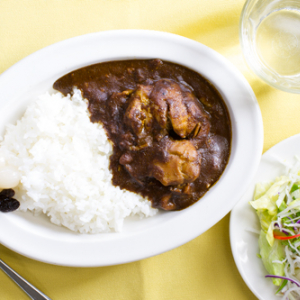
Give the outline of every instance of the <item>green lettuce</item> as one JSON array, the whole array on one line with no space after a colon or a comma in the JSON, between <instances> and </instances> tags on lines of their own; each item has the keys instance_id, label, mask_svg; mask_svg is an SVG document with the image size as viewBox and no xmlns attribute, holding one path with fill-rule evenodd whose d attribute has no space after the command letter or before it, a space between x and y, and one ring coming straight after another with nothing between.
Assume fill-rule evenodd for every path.
<instances>
[{"instance_id":1,"label":"green lettuce","mask_svg":"<svg viewBox=\"0 0 300 300\"><path fill-rule=\"evenodd\" d=\"M260 221L261 227L266 234L266 239L271 247L273 245L274 241L272 225L271 226L272 221L276 220L279 209L277 205L278 205L278 198L280 203L280 209L284 209L284 201L279 200L280 194L283 199L284 191L286 187L290 182L290 178L287 176L282 176L277 178L274 182L262 183L258 183L255 188L254 194L253 201L249 201L251 205L256 211Z\"/></svg>"},{"instance_id":2,"label":"green lettuce","mask_svg":"<svg viewBox=\"0 0 300 300\"><path fill-rule=\"evenodd\" d=\"M272 246L271 247L268 241L267 242L267 237L266 233L262 230L261 230L258 243L259 245L260 251L260 255L263 263L266 269L271 275L284 276L284 268L285 264L283 262L282 264L274 262L276 260L281 261L285 259L285 254L284 247L279 240L275 240ZM277 278L272 278L273 282L274 285L278 286L281 284L282 280Z\"/></svg>"},{"instance_id":3,"label":"green lettuce","mask_svg":"<svg viewBox=\"0 0 300 300\"><path fill-rule=\"evenodd\" d=\"M278 208L276 202L278 199L280 194L284 191L286 187L289 183L291 179L287 176L282 176L277 178L273 184L266 184L264 187L261 183L256 185L256 190L259 190L254 192L254 200L249 203L257 210L267 210L268 213L273 216L275 215L276 216L278 212Z\"/></svg>"}]
</instances>

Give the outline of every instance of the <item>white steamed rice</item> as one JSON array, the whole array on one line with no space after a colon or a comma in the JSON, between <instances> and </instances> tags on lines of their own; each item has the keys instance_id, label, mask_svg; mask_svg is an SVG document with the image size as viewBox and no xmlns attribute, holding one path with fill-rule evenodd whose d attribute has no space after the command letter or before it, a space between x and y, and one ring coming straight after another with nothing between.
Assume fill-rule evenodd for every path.
<instances>
[{"instance_id":1,"label":"white steamed rice","mask_svg":"<svg viewBox=\"0 0 300 300\"><path fill-rule=\"evenodd\" d=\"M14 125L8 125L0 149L10 166L14 166L19 170L21 177L21 183L14 189L16 193L15 198L21 202L20 210L46 214L54 224L62 225L74 231L85 233L91 233L108 232L112 230L121 231L124 219L131 215L152 216L156 213L156 209L151 208L151 202L136 194L113 186L111 182L112 175L109 169L109 157L112 152L112 147L101 124L90 122L87 102L83 99L79 90L75 90L73 97L64 97L59 93L42 95L34 102L29 105L23 117Z\"/></svg>"}]
</instances>

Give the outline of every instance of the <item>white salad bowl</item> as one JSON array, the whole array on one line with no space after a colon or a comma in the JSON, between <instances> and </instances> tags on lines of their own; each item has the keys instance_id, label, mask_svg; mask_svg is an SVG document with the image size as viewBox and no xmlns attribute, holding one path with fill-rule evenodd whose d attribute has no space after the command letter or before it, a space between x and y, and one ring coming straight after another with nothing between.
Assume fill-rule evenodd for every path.
<instances>
[{"instance_id":1,"label":"white salad bowl","mask_svg":"<svg viewBox=\"0 0 300 300\"><path fill-rule=\"evenodd\" d=\"M263 143L263 128L261 115L257 101L253 92L242 74L217 52L199 43L183 37L167 33L139 30L121 30L89 34L57 43L30 55L13 66L0 76L0 129L4 130L6 124L13 123L22 116L30 100L36 96L52 90L52 85L58 78L71 71L81 67L99 62L128 59L143 59L158 58L183 65L203 75L215 86L223 97L230 115L232 127L232 144L229 162L222 176L212 188L195 204L181 211L159 212L155 217L144 219L132 218L126 219L122 233L80 234L52 224L46 216L35 216L29 212L15 212L0 215L0 226L6 230L0 230L0 242L7 247L25 256L48 263L69 266L104 266L131 262L162 253L179 246L200 235L216 223L228 213L241 197L254 176L261 156Z\"/></svg>"}]
</instances>

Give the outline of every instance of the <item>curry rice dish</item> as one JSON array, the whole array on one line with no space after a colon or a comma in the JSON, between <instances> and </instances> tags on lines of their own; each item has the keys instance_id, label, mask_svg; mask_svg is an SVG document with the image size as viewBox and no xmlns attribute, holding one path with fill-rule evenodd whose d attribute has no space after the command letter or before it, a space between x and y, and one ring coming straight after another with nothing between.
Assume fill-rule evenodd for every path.
<instances>
[{"instance_id":1,"label":"curry rice dish","mask_svg":"<svg viewBox=\"0 0 300 300\"><path fill-rule=\"evenodd\" d=\"M224 170L229 159L231 144L231 125L228 111L222 98L214 86L207 80L199 74L183 66L157 59L152 60L133 60L105 62L85 67L74 71L57 80L52 87L65 95L73 93L74 88L81 90L83 98L87 99L91 122L103 124L106 133L113 146L109 167L112 173L112 184L150 199L153 207L165 210L179 210L187 207L199 200L219 178Z\"/></svg>"},{"instance_id":2,"label":"curry rice dish","mask_svg":"<svg viewBox=\"0 0 300 300\"><path fill-rule=\"evenodd\" d=\"M229 115L221 97L211 83L195 72L179 65L155 59L156 60L136 60L107 62L86 67L67 74L54 83L54 88L61 92L41 95L27 107L25 114L15 125L8 125L0 144L0 166L1 172L0 187L4 189L1 197L0 210L6 212L18 209L47 215L51 222L81 233L98 233L122 230L124 219L134 214L141 218L155 215L158 207L164 210L177 210L182 209L196 202L218 179L226 166L230 154L231 130Z\"/></svg>"}]
</instances>

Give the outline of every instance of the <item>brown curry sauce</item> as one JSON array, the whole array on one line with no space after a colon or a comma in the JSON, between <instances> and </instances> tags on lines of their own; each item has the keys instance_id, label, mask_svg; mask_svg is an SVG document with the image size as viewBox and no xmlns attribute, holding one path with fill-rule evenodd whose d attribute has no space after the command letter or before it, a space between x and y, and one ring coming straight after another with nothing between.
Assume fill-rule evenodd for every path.
<instances>
[{"instance_id":1,"label":"brown curry sauce","mask_svg":"<svg viewBox=\"0 0 300 300\"><path fill-rule=\"evenodd\" d=\"M168 62L156 59L152 60L136 60L114 61L96 64L76 70L64 76L56 81L52 87L66 95L72 93L74 87L80 89L84 98L88 99L91 122L102 122L109 139L113 145L113 153L110 158L110 166L113 176L112 183L116 186L139 194L151 200L152 206L166 210L179 210L187 207L199 200L219 178L224 170L229 159L231 143L231 125L228 111L222 98L214 86L207 80L199 74L183 66Z\"/></svg>"}]
</instances>

